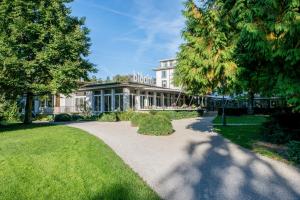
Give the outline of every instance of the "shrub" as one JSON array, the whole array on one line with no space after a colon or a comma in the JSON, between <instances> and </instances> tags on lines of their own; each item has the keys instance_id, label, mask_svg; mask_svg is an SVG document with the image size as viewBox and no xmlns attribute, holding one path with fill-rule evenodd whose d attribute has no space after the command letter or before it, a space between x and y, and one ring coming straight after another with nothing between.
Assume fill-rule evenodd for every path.
<instances>
[{"instance_id":1,"label":"shrub","mask_svg":"<svg viewBox=\"0 0 300 200\"><path fill-rule=\"evenodd\" d=\"M118 112L116 113L117 121L130 121L131 117L135 114L134 113L133 111L127 111L125 112Z\"/></svg>"},{"instance_id":2,"label":"shrub","mask_svg":"<svg viewBox=\"0 0 300 200\"><path fill-rule=\"evenodd\" d=\"M54 120L56 122L63 122L72 121L72 116L68 114L64 113L60 114L55 115Z\"/></svg>"},{"instance_id":3,"label":"shrub","mask_svg":"<svg viewBox=\"0 0 300 200\"><path fill-rule=\"evenodd\" d=\"M41 121L53 121L54 119L53 115L43 114L39 114L35 116L34 120Z\"/></svg>"},{"instance_id":4,"label":"shrub","mask_svg":"<svg viewBox=\"0 0 300 200\"><path fill-rule=\"evenodd\" d=\"M85 117L81 115L77 114L72 114L71 117L72 117L72 121L80 121L85 119Z\"/></svg>"},{"instance_id":5,"label":"shrub","mask_svg":"<svg viewBox=\"0 0 300 200\"><path fill-rule=\"evenodd\" d=\"M12 122L15 121L19 121L20 119L19 108L16 101L9 101L4 99L4 98L0 96L0 121L8 121Z\"/></svg>"},{"instance_id":6,"label":"shrub","mask_svg":"<svg viewBox=\"0 0 300 200\"><path fill-rule=\"evenodd\" d=\"M292 140L300 141L300 113L289 113L283 112L285 113L276 113L269 117L268 119L263 125L261 130L265 140L278 144L283 144L288 142Z\"/></svg>"},{"instance_id":7,"label":"shrub","mask_svg":"<svg viewBox=\"0 0 300 200\"><path fill-rule=\"evenodd\" d=\"M200 111L159 111L155 114L157 115L161 115L166 117L171 120L175 120L189 118L194 118L200 116Z\"/></svg>"},{"instance_id":8,"label":"shrub","mask_svg":"<svg viewBox=\"0 0 300 200\"><path fill-rule=\"evenodd\" d=\"M173 131L173 130L171 122L167 117L159 115L149 115L141 120L139 126L138 132L141 134L150 135L168 135L174 132Z\"/></svg>"},{"instance_id":9,"label":"shrub","mask_svg":"<svg viewBox=\"0 0 300 200\"><path fill-rule=\"evenodd\" d=\"M288 144L288 149L287 153L289 160L290 160L298 164L300 164L300 142L298 141L290 141Z\"/></svg>"},{"instance_id":10,"label":"shrub","mask_svg":"<svg viewBox=\"0 0 300 200\"><path fill-rule=\"evenodd\" d=\"M99 115L98 120L98 121L105 122L116 122L117 120L116 113L110 112L112 113L103 113Z\"/></svg>"},{"instance_id":11,"label":"shrub","mask_svg":"<svg viewBox=\"0 0 300 200\"><path fill-rule=\"evenodd\" d=\"M145 113L134 113L130 120L131 121L131 125L137 127L135 126L139 126L140 123L142 119L143 119L149 116L149 114Z\"/></svg>"}]
</instances>

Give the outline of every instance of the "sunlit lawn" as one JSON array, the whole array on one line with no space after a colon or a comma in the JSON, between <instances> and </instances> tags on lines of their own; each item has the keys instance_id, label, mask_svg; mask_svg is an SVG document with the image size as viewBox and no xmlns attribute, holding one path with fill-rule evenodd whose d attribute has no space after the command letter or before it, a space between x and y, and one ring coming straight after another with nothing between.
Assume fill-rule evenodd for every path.
<instances>
[{"instance_id":1,"label":"sunlit lawn","mask_svg":"<svg viewBox=\"0 0 300 200\"><path fill-rule=\"evenodd\" d=\"M245 116L235 117L229 116L227 122L227 123L238 124L258 124L256 125L236 125L228 126L214 125L215 131L219 133L226 138L235 143L243 147L251 150L260 154L276 159L287 162L285 153L284 146L279 146L271 144L264 142L261 131L261 124L266 120L266 116ZM218 115L214 121L215 124L221 123L221 119Z\"/></svg>"},{"instance_id":2,"label":"sunlit lawn","mask_svg":"<svg viewBox=\"0 0 300 200\"><path fill-rule=\"evenodd\" d=\"M80 200L89 199L158 199L160 198L142 181L140 177L131 170L110 148L97 138L81 130L64 126L56 126L36 125L26 126L20 125L13 125L8 128L0 127L0 199L7 200L14 199L18 200L23 199L58 199L63 200L76 199Z\"/></svg>"}]
</instances>

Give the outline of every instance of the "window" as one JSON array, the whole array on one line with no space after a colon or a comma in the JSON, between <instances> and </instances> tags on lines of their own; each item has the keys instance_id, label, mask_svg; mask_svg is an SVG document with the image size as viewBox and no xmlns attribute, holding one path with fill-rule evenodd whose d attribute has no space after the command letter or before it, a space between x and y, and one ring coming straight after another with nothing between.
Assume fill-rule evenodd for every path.
<instances>
[{"instance_id":1,"label":"window","mask_svg":"<svg viewBox=\"0 0 300 200\"><path fill-rule=\"evenodd\" d=\"M105 112L107 112L111 111L111 95L105 95L104 100L104 104Z\"/></svg>"},{"instance_id":2,"label":"window","mask_svg":"<svg viewBox=\"0 0 300 200\"><path fill-rule=\"evenodd\" d=\"M75 100L75 108L76 112L81 112L86 110L86 102L85 97L76 97Z\"/></svg>"},{"instance_id":3,"label":"window","mask_svg":"<svg viewBox=\"0 0 300 200\"><path fill-rule=\"evenodd\" d=\"M123 95L122 94L118 94L116 95L115 96L115 110L119 111L123 111Z\"/></svg>"},{"instance_id":4,"label":"window","mask_svg":"<svg viewBox=\"0 0 300 200\"><path fill-rule=\"evenodd\" d=\"M162 71L161 79L162 78L166 78L167 76L167 72L166 71Z\"/></svg>"},{"instance_id":5,"label":"window","mask_svg":"<svg viewBox=\"0 0 300 200\"><path fill-rule=\"evenodd\" d=\"M166 88L167 86L167 82L168 81L164 80L162 82L162 87Z\"/></svg>"},{"instance_id":6,"label":"window","mask_svg":"<svg viewBox=\"0 0 300 200\"><path fill-rule=\"evenodd\" d=\"M98 96L94 96L94 111L96 112L100 112L101 110L101 96L97 95Z\"/></svg>"}]
</instances>

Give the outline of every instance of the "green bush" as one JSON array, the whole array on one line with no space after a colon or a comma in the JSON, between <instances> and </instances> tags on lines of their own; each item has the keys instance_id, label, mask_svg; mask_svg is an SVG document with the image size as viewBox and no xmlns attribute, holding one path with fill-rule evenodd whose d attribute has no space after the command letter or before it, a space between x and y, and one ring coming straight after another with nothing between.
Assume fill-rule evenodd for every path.
<instances>
[{"instance_id":1,"label":"green bush","mask_svg":"<svg viewBox=\"0 0 300 200\"><path fill-rule=\"evenodd\" d=\"M38 114L34 119L34 120L41 121L53 121L54 119L53 115L45 114Z\"/></svg>"},{"instance_id":2,"label":"green bush","mask_svg":"<svg viewBox=\"0 0 300 200\"><path fill-rule=\"evenodd\" d=\"M130 121L131 117L135 114L134 113L133 111L127 111L125 112L118 112L116 113L117 121Z\"/></svg>"},{"instance_id":3,"label":"green bush","mask_svg":"<svg viewBox=\"0 0 300 200\"><path fill-rule=\"evenodd\" d=\"M12 122L19 121L20 119L19 107L18 106L16 101L8 101L4 99L4 98L0 96L0 121L5 121Z\"/></svg>"},{"instance_id":4,"label":"green bush","mask_svg":"<svg viewBox=\"0 0 300 200\"><path fill-rule=\"evenodd\" d=\"M298 164L300 164L300 142L298 141L290 141L287 146L288 146L288 150L287 153L289 160L290 160Z\"/></svg>"},{"instance_id":5,"label":"green bush","mask_svg":"<svg viewBox=\"0 0 300 200\"><path fill-rule=\"evenodd\" d=\"M117 120L116 113L112 112L110 113L103 113L99 115L98 120L98 121L105 122L116 122Z\"/></svg>"},{"instance_id":6,"label":"green bush","mask_svg":"<svg viewBox=\"0 0 300 200\"><path fill-rule=\"evenodd\" d=\"M151 135L168 135L172 133L173 133L173 128L171 122L167 117L160 115L149 115L141 120L139 124L139 128L138 131L140 134Z\"/></svg>"},{"instance_id":7,"label":"green bush","mask_svg":"<svg viewBox=\"0 0 300 200\"><path fill-rule=\"evenodd\" d=\"M154 114L157 115L161 115L166 117L171 120L175 120L189 118L195 118L199 116L199 113L196 111L158 111Z\"/></svg>"},{"instance_id":8,"label":"green bush","mask_svg":"<svg viewBox=\"0 0 300 200\"><path fill-rule=\"evenodd\" d=\"M71 117L72 117L72 121L81 121L85 119L85 117L81 115L77 114L72 114Z\"/></svg>"},{"instance_id":9,"label":"green bush","mask_svg":"<svg viewBox=\"0 0 300 200\"><path fill-rule=\"evenodd\" d=\"M61 113L63 114L59 114L55 115L54 120L56 122L65 122L72 121L72 116L66 113Z\"/></svg>"},{"instance_id":10,"label":"green bush","mask_svg":"<svg viewBox=\"0 0 300 200\"><path fill-rule=\"evenodd\" d=\"M130 120L131 121L131 125L137 127L135 126L139 126L140 123L142 119L143 119L149 116L151 114L145 113L134 113Z\"/></svg>"},{"instance_id":11,"label":"green bush","mask_svg":"<svg viewBox=\"0 0 300 200\"><path fill-rule=\"evenodd\" d=\"M270 142L278 144L283 144L288 142L292 140L299 141L300 141L300 113L291 113L286 112L282 113L276 113L269 117L267 121L263 124L261 131L263 136L264 136L264 139Z\"/></svg>"}]
</instances>

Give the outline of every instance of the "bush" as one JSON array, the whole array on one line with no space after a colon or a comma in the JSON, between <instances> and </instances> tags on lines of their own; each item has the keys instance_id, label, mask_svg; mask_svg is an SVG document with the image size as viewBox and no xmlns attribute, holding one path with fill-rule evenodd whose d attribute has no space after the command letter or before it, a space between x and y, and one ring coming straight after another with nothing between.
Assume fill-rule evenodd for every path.
<instances>
[{"instance_id":1,"label":"bush","mask_svg":"<svg viewBox=\"0 0 300 200\"><path fill-rule=\"evenodd\" d=\"M0 96L0 121L7 121L12 122L21 120L20 119L20 117L19 108L16 101L8 101L4 99L4 98Z\"/></svg>"},{"instance_id":2,"label":"bush","mask_svg":"<svg viewBox=\"0 0 300 200\"><path fill-rule=\"evenodd\" d=\"M195 118L201 115L201 112L199 111L160 111L156 112L156 115L159 115L164 116L171 120L175 120L189 118Z\"/></svg>"},{"instance_id":3,"label":"bush","mask_svg":"<svg viewBox=\"0 0 300 200\"><path fill-rule=\"evenodd\" d=\"M64 113L63 114L59 114L55 115L54 120L56 122L65 122L72 121L72 116L68 114Z\"/></svg>"},{"instance_id":4,"label":"bush","mask_svg":"<svg viewBox=\"0 0 300 200\"><path fill-rule=\"evenodd\" d=\"M290 160L298 164L300 164L300 142L298 141L290 141L288 144L288 149L287 153L289 160Z\"/></svg>"},{"instance_id":5,"label":"bush","mask_svg":"<svg viewBox=\"0 0 300 200\"><path fill-rule=\"evenodd\" d=\"M159 115L150 115L146 117L145 117L140 121L139 126L138 132L141 134L150 135L168 135L172 133L173 133L173 128L171 122L167 117Z\"/></svg>"},{"instance_id":6,"label":"bush","mask_svg":"<svg viewBox=\"0 0 300 200\"><path fill-rule=\"evenodd\" d=\"M105 122L116 122L117 120L116 113L112 112L110 113L103 113L98 116L98 121Z\"/></svg>"},{"instance_id":7,"label":"bush","mask_svg":"<svg viewBox=\"0 0 300 200\"><path fill-rule=\"evenodd\" d=\"M34 120L41 121L53 121L54 119L53 115L43 114L39 114L35 116Z\"/></svg>"},{"instance_id":8,"label":"bush","mask_svg":"<svg viewBox=\"0 0 300 200\"><path fill-rule=\"evenodd\" d=\"M117 121L130 121L131 117L135 114L134 113L133 111L127 111L125 112L118 112L116 113Z\"/></svg>"},{"instance_id":9,"label":"bush","mask_svg":"<svg viewBox=\"0 0 300 200\"><path fill-rule=\"evenodd\" d=\"M85 117L81 115L77 114L72 114L71 117L72 117L72 121L81 121L85 119Z\"/></svg>"},{"instance_id":10,"label":"bush","mask_svg":"<svg viewBox=\"0 0 300 200\"><path fill-rule=\"evenodd\" d=\"M262 130L261 130L265 140L278 144L283 144L288 142L292 140L299 141L300 141L300 113L289 113L283 112L285 113L277 113L270 116L268 120L264 123L263 122Z\"/></svg>"},{"instance_id":11,"label":"bush","mask_svg":"<svg viewBox=\"0 0 300 200\"><path fill-rule=\"evenodd\" d=\"M135 126L139 126L140 123L142 119L143 119L149 116L151 114L145 113L134 113L130 120L131 121L131 125L137 127Z\"/></svg>"}]
</instances>

